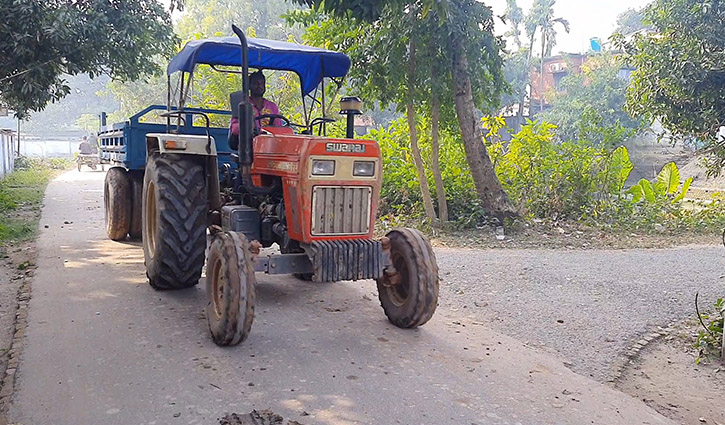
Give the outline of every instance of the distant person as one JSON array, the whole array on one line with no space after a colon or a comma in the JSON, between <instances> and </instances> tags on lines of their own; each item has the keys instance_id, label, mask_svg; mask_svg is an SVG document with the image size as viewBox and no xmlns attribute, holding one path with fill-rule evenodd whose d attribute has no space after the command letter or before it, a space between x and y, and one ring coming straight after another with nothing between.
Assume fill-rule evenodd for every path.
<instances>
[{"instance_id":1,"label":"distant person","mask_svg":"<svg viewBox=\"0 0 725 425\"><path fill-rule=\"evenodd\" d=\"M90 134L87 139L91 147L92 153L96 154L97 152L98 154L99 146L98 139L96 135L94 134Z\"/></svg>"},{"instance_id":2,"label":"distant person","mask_svg":"<svg viewBox=\"0 0 725 425\"><path fill-rule=\"evenodd\" d=\"M263 97L266 91L266 79L264 75L261 71L257 71L249 76L250 92L249 99L253 106L255 118L264 115L279 115L279 108L275 103ZM255 120L255 128L259 129L264 126L275 126L280 121L277 119L272 119L266 118L261 120ZM239 135L239 122L237 117L233 117L230 124L230 130L232 135Z\"/></svg>"},{"instance_id":3,"label":"distant person","mask_svg":"<svg viewBox=\"0 0 725 425\"><path fill-rule=\"evenodd\" d=\"M88 141L86 136L84 136L82 142L80 143L79 148L80 154L85 155L89 155L93 154L93 150L91 145Z\"/></svg>"}]
</instances>

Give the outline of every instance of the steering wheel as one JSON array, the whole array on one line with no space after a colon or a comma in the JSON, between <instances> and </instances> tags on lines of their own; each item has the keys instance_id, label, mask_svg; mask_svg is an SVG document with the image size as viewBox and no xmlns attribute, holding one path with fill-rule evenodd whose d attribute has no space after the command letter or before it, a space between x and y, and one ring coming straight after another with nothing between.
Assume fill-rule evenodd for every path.
<instances>
[{"instance_id":1,"label":"steering wheel","mask_svg":"<svg viewBox=\"0 0 725 425\"><path fill-rule=\"evenodd\" d=\"M336 121L335 119L327 117L318 117L313 119L310 123L308 127L312 133L314 126L319 125L320 127L318 131L318 135L321 135L322 129L322 124L327 123L331 123Z\"/></svg>"},{"instance_id":2,"label":"steering wheel","mask_svg":"<svg viewBox=\"0 0 725 425\"><path fill-rule=\"evenodd\" d=\"M270 122L274 122L275 119L279 119L283 121L283 126L287 127L291 126L291 123L288 118L284 117L283 115L277 114L263 114L256 117L255 116L255 120L259 120L261 125L261 120L266 119L270 119Z\"/></svg>"}]
</instances>

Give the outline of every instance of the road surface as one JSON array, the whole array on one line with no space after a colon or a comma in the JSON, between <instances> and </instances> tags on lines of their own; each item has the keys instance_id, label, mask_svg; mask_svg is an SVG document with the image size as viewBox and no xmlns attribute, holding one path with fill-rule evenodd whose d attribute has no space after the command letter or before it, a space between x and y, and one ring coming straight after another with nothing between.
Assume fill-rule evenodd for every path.
<instances>
[{"instance_id":1,"label":"road surface","mask_svg":"<svg viewBox=\"0 0 725 425\"><path fill-rule=\"evenodd\" d=\"M430 323L417 330L400 330L386 322L372 282L320 284L260 275L255 322L249 339L238 347L220 348L211 342L202 310L207 302L203 285L181 292L156 292L146 284L142 251L137 243L115 243L103 237L102 172L68 172L48 185L38 244L38 269L33 283L25 345L17 373L16 390L9 412L11 421L25 425L130 424L214 424L227 413L267 409L306 425L313 424L668 424L672 423L635 399L567 369L560 359L530 349L452 311L440 309Z\"/></svg>"}]
</instances>

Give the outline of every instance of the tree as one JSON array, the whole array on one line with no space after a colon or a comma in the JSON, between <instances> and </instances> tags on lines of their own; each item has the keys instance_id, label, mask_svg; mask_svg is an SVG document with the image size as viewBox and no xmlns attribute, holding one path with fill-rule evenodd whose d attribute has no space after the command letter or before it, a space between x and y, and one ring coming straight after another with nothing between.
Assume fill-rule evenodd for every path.
<instances>
[{"instance_id":1,"label":"tree","mask_svg":"<svg viewBox=\"0 0 725 425\"><path fill-rule=\"evenodd\" d=\"M649 28L644 22L643 9L636 9L630 8L618 16L617 21L617 28L614 32L624 35L629 35L642 30Z\"/></svg>"},{"instance_id":2,"label":"tree","mask_svg":"<svg viewBox=\"0 0 725 425\"><path fill-rule=\"evenodd\" d=\"M521 50L522 46L521 35L521 25L523 22L525 17L522 8L519 7L516 0L506 0L507 4L504 16L511 29L506 32L505 36L513 38L518 50Z\"/></svg>"},{"instance_id":3,"label":"tree","mask_svg":"<svg viewBox=\"0 0 725 425\"><path fill-rule=\"evenodd\" d=\"M101 0L72 1L66 0L0 0L0 51L4 52L0 59L0 101L16 111L18 118L25 118L30 112L42 110L48 102L59 100L70 92L63 75L87 73L92 77L106 73L115 78L132 80L155 70L149 65L149 58L172 50L175 40L171 27L170 15L158 1L128 0L121 2Z\"/></svg>"},{"instance_id":4,"label":"tree","mask_svg":"<svg viewBox=\"0 0 725 425\"><path fill-rule=\"evenodd\" d=\"M231 25L234 24L241 28L254 27L258 37L282 40L286 39L291 30L285 26L285 21L280 16L287 12L290 6L285 0L186 0L184 13L180 18L176 26L177 33L183 38L192 34L199 34L204 37L209 37L217 35L231 35Z\"/></svg>"},{"instance_id":5,"label":"tree","mask_svg":"<svg viewBox=\"0 0 725 425\"><path fill-rule=\"evenodd\" d=\"M357 93L363 93L367 101L374 101L384 108L392 104L398 106L400 112L406 112L411 156L415 165L425 213L429 221L434 225L439 217L443 222L448 220L447 208L438 159L437 121L433 123L433 141L432 167L439 203L438 216L434 208L424 163L419 146L418 115L424 102L433 95L432 83L437 65L440 61L440 48L430 28L436 25L433 21L434 12L423 18L421 7L412 4L405 14L388 7L375 25L354 22L321 14L314 11L297 12L288 15L289 22L305 24L307 28L304 38L308 44L346 52L352 59L353 65L348 79L350 87ZM430 101L432 113L439 114L437 98Z\"/></svg>"},{"instance_id":6,"label":"tree","mask_svg":"<svg viewBox=\"0 0 725 425\"><path fill-rule=\"evenodd\" d=\"M450 68L451 82L453 89L455 110L477 194L485 211L499 218L515 215L515 210L498 180L484 144L476 109L476 100L481 101L480 95L485 94L490 103L496 103L503 87L502 62L501 52L504 41L493 35L493 16L490 8L474 0L424 0L418 3L401 0L294 0L314 7L321 8L337 16L376 22L383 16L386 8L405 14L410 4L420 4L422 17L435 12L438 22L435 31L441 38L446 61ZM472 71L485 69L485 73ZM381 57L386 52L377 52Z\"/></svg>"},{"instance_id":7,"label":"tree","mask_svg":"<svg viewBox=\"0 0 725 425\"><path fill-rule=\"evenodd\" d=\"M619 75L622 63L610 54L602 54L590 58L581 66L581 73L572 73L561 80L559 91L551 101L552 108L540 115L541 120L557 125L555 132L560 141L588 141L606 148L613 148L635 134L643 125L642 121L632 118L624 108L629 80Z\"/></svg>"},{"instance_id":8,"label":"tree","mask_svg":"<svg viewBox=\"0 0 725 425\"><path fill-rule=\"evenodd\" d=\"M638 33L629 41L621 34L614 37L615 44L627 52L626 61L635 69L627 96L627 109L635 116L649 121L658 119L674 138L696 138L707 144L706 152L710 154L711 171L718 173L725 164L725 145L717 141L717 129L725 123L725 44L725 2L696 0L657 0L644 10L645 22L652 26L652 33Z\"/></svg>"},{"instance_id":9,"label":"tree","mask_svg":"<svg viewBox=\"0 0 725 425\"><path fill-rule=\"evenodd\" d=\"M533 44L537 28L540 32L541 42L540 85L540 111L543 111L544 95L543 97L544 75L543 67L545 57L550 56L556 43L556 24L562 25L567 33L570 31L569 23L566 19L560 18L554 18L554 14L553 7L557 0L535 0L535 1L526 19L526 27L530 37L529 54L529 59L532 56Z\"/></svg>"}]
</instances>

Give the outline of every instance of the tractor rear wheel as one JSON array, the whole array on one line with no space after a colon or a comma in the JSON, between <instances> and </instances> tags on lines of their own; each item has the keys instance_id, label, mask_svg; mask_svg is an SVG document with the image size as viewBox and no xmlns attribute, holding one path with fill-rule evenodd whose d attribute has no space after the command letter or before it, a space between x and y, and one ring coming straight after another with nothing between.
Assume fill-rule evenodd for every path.
<instances>
[{"instance_id":1,"label":"tractor rear wheel","mask_svg":"<svg viewBox=\"0 0 725 425\"><path fill-rule=\"evenodd\" d=\"M206 308L206 315L213 340L218 345L222 346L237 345L246 339L250 332L254 316L255 290L256 282L248 240L242 233L222 232L216 235L212 241L207 262L206 281L207 294L210 300Z\"/></svg>"},{"instance_id":2,"label":"tractor rear wheel","mask_svg":"<svg viewBox=\"0 0 725 425\"><path fill-rule=\"evenodd\" d=\"M143 176L139 173L129 174L129 179L131 183L131 214L129 230L129 237L133 240L137 240L141 239L142 233L142 214L143 182Z\"/></svg>"},{"instance_id":3,"label":"tractor rear wheel","mask_svg":"<svg viewBox=\"0 0 725 425\"><path fill-rule=\"evenodd\" d=\"M156 289L180 289L192 287L198 283L204 263L206 244L207 215L208 211L206 186L203 167L191 157L182 155L161 155L156 151L149 156L144 177L142 204L142 236L145 264L150 285Z\"/></svg>"},{"instance_id":4,"label":"tractor rear wheel","mask_svg":"<svg viewBox=\"0 0 725 425\"><path fill-rule=\"evenodd\" d=\"M131 185L126 170L121 167L113 167L107 172L104 183L104 203L106 232L109 238L115 241L119 241L125 239L128 234L131 216Z\"/></svg>"},{"instance_id":5,"label":"tractor rear wheel","mask_svg":"<svg viewBox=\"0 0 725 425\"><path fill-rule=\"evenodd\" d=\"M426 237L415 229L401 228L390 232L386 235L390 240L391 259L396 272L393 276L387 275L377 281L380 302L390 322L401 328L411 328L423 325L432 317L436 309L439 291L439 280L437 263L431 246Z\"/></svg>"}]
</instances>

